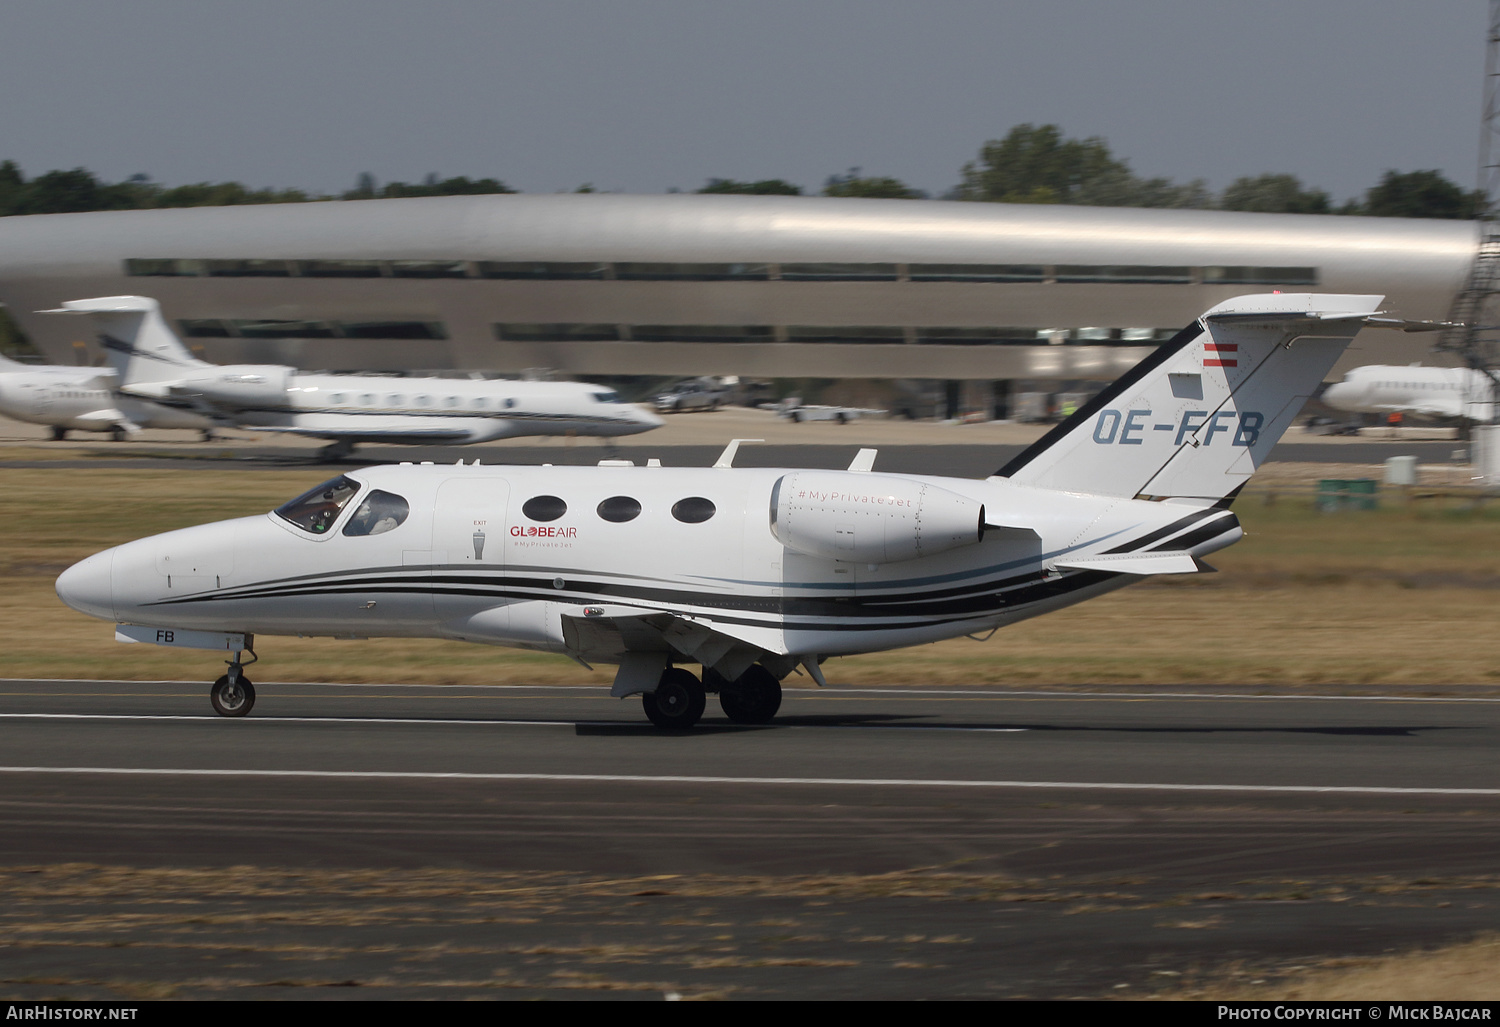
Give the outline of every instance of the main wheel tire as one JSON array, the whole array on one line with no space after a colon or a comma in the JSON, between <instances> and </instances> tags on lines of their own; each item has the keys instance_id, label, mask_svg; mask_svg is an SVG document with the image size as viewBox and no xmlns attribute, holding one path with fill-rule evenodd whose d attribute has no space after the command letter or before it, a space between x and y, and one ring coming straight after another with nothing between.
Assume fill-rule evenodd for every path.
<instances>
[{"instance_id":1,"label":"main wheel tire","mask_svg":"<svg viewBox=\"0 0 1500 1027\"><path fill-rule=\"evenodd\" d=\"M249 679L242 675L232 684L228 675L223 675L212 686L210 697L213 708L219 715L227 717L242 717L249 713L255 703L256 695L255 690Z\"/></svg>"},{"instance_id":2,"label":"main wheel tire","mask_svg":"<svg viewBox=\"0 0 1500 1027\"><path fill-rule=\"evenodd\" d=\"M693 727L703 715L706 705L706 696L702 685L692 673L682 668L670 668L664 672L655 692L642 694L643 710L650 721L659 728L686 729Z\"/></svg>"},{"instance_id":3,"label":"main wheel tire","mask_svg":"<svg viewBox=\"0 0 1500 1027\"><path fill-rule=\"evenodd\" d=\"M726 716L734 723L747 724L765 724L770 722L779 710L782 699L782 690L779 680L765 668L757 664L753 666L732 683L726 683L719 692L719 702Z\"/></svg>"}]
</instances>

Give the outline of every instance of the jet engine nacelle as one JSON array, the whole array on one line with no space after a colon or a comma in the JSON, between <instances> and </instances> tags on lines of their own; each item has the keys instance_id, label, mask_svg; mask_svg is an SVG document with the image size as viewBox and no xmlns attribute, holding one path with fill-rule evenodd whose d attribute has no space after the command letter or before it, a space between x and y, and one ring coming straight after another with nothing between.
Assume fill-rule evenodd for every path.
<instances>
[{"instance_id":1,"label":"jet engine nacelle","mask_svg":"<svg viewBox=\"0 0 1500 1027\"><path fill-rule=\"evenodd\" d=\"M984 506L977 501L921 481L866 473L809 470L790 473L777 480L771 495L770 531L786 547L802 554L853 562L884 563L912 560L980 542L984 528Z\"/></svg>"},{"instance_id":2,"label":"jet engine nacelle","mask_svg":"<svg viewBox=\"0 0 1500 1027\"><path fill-rule=\"evenodd\" d=\"M295 373L294 368L275 365L226 365L213 368L200 376L188 378L172 383L174 394L192 396L218 406L236 409L285 406L288 401L287 393Z\"/></svg>"}]
</instances>

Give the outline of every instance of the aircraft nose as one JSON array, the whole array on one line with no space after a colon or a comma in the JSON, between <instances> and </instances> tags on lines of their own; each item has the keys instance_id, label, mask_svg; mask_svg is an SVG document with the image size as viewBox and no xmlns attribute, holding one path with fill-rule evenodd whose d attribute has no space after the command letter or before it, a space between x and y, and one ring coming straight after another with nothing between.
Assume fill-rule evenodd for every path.
<instances>
[{"instance_id":1,"label":"aircraft nose","mask_svg":"<svg viewBox=\"0 0 1500 1027\"><path fill-rule=\"evenodd\" d=\"M636 431L641 432L657 428L665 424L664 419L656 413L639 406L635 406L636 414L635 421L639 426Z\"/></svg>"},{"instance_id":2,"label":"aircraft nose","mask_svg":"<svg viewBox=\"0 0 1500 1027\"><path fill-rule=\"evenodd\" d=\"M1356 387L1347 382L1337 382L1328 386L1319 397L1323 403L1336 409L1348 409L1349 405L1355 398L1352 394L1356 391Z\"/></svg>"},{"instance_id":3,"label":"aircraft nose","mask_svg":"<svg viewBox=\"0 0 1500 1027\"><path fill-rule=\"evenodd\" d=\"M112 583L114 548L89 557L65 570L56 581L55 588L60 599L70 607L87 615L106 620L115 620Z\"/></svg>"}]
</instances>

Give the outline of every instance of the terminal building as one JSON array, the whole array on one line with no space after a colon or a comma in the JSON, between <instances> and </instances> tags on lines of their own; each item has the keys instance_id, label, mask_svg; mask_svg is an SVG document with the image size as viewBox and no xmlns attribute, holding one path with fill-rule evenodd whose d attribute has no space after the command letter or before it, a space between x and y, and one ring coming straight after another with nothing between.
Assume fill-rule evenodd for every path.
<instances>
[{"instance_id":1,"label":"terminal building","mask_svg":"<svg viewBox=\"0 0 1500 1027\"><path fill-rule=\"evenodd\" d=\"M92 363L102 354L77 320L35 315L68 299L115 294L152 295L192 347L214 362L272 362L329 370L514 372L550 367L566 375L896 379L1001 384L1017 381L1112 380L1209 307L1233 295L1274 290L1385 294L1387 308L1413 318L1443 318L1476 258L1479 226L1473 222L1148 209L772 196L559 194L471 196L0 217L0 301L51 363ZM1424 342L1390 332L1363 334L1337 368L1431 359Z\"/></svg>"}]
</instances>

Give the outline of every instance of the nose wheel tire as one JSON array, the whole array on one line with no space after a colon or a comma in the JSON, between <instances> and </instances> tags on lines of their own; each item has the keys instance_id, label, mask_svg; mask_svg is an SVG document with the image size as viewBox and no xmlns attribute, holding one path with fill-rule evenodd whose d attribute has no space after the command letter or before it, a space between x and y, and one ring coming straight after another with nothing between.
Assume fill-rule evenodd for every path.
<instances>
[{"instance_id":1,"label":"nose wheel tire","mask_svg":"<svg viewBox=\"0 0 1500 1027\"><path fill-rule=\"evenodd\" d=\"M770 722L779 710L782 699L782 691L780 683L770 671L757 664L752 666L734 682L727 682L722 685L719 694L719 702L725 714L732 722L742 724L765 724Z\"/></svg>"},{"instance_id":2,"label":"nose wheel tire","mask_svg":"<svg viewBox=\"0 0 1500 1027\"><path fill-rule=\"evenodd\" d=\"M662 676L655 692L642 694L643 708L649 720L659 728L686 729L693 727L703 715L706 705L706 695L702 685L692 673L682 668L669 668Z\"/></svg>"},{"instance_id":3,"label":"nose wheel tire","mask_svg":"<svg viewBox=\"0 0 1500 1027\"><path fill-rule=\"evenodd\" d=\"M255 703L256 695L253 685L247 678L241 675L233 682L228 675L223 675L212 686L210 697L213 708L219 715L227 717L242 717L249 713Z\"/></svg>"}]
</instances>

